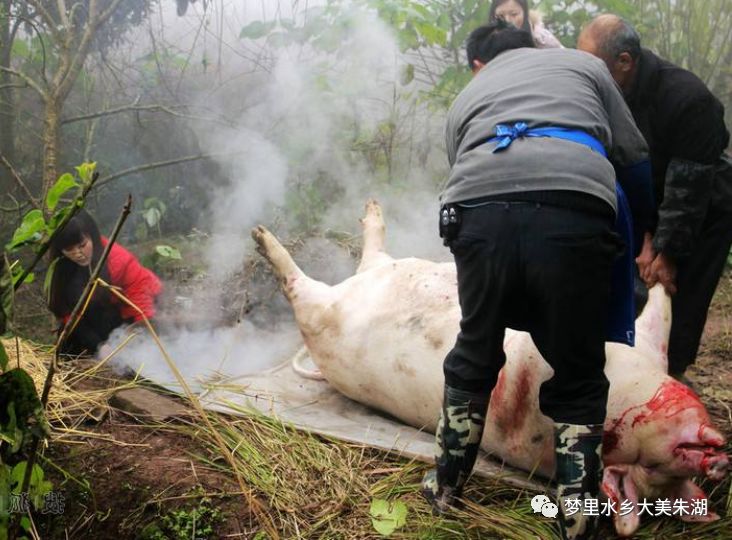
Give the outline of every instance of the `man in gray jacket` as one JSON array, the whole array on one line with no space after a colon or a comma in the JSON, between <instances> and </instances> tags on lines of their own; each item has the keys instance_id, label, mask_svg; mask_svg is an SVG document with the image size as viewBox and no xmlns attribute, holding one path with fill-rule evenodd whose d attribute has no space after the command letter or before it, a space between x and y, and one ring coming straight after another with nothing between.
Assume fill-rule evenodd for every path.
<instances>
[{"instance_id":1,"label":"man in gray jacket","mask_svg":"<svg viewBox=\"0 0 732 540\"><path fill-rule=\"evenodd\" d=\"M462 315L457 342L444 361L445 393L437 435L436 470L427 474L422 491L439 514L455 503L474 464L483 430L489 397L505 361L503 345L505 327L528 331L542 354L554 370L554 376L541 385L540 410L554 420L561 530L565 538L590 538L597 522L593 517L565 511L585 499L598 498L601 469L601 444L609 384L604 371L612 266L622 246L614 227L618 205L615 165L629 190L628 197L641 223L653 213L647 147L619 91L603 63L589 54L567 49L536 50L529 34L499 22L475 30L468 39L467 54L474 78L455 100L447 116L446 140L451 172L441 197L441 233L455 258Z\"/></svg>"}]
</instances>

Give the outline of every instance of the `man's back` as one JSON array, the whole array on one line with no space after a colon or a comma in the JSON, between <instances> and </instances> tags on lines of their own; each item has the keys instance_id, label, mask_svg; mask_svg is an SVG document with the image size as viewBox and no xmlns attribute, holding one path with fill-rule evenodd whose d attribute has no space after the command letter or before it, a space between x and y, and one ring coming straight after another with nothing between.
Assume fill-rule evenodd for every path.
<instances>
[{"instance_id":1,"label":"man's back","mask_svg":"<svg viewBox=\"0 0 732 540\"><path fill-rule=\"evenodd\" d=\"M581 145L560 139L536 138L517 140L505 151L493 154L494 144L485 144L495 132L496 125L526 122L529 127L558 126L582 131L598 139L620 165L632 164L646 158L646 146L616 86L602 63L590 55L576 51L563 49L540 50L524 48L502 53L486 65L456 99L448 115L447 130L447 149L452 171L442 202L456 202L480 197L535 190L575 190L596 196L615 206L614 171L605 158Z\"/></svg>"}]
</instances>

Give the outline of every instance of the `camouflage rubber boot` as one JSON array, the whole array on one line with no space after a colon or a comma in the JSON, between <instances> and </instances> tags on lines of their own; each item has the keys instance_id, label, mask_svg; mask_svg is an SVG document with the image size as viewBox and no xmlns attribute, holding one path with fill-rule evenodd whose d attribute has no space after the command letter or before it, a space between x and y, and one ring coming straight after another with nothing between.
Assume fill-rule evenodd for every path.
<instances>
[{"instance_id":1,"label":"camouflage rubber boot","mask_svg":"<svg viewBox=\"0 0 732 540\"><path fill-rule=\"evenodd\" d=\"M585 500L593 499L598 501L602 470L602 443L603 425L577 425L561 423L554 423L555 440L557 495L557 503L560 511L559 520L562 538L566 540L591 540L597 532L599 508L590 516L585 510Z\"/></svg>"},{"instance_id":2,"label":"camouflage rubber boot","mask_svg":"<svg viewBox=\"0 0 732 540\"><path fill-rule=\"evenodd\" d=\"M436 468L425 475L422 484L422 494L432 505L433 513L438 515L446 512L462 494L462 489L474 466L483 432L488 404L488 395L466 392L445 386L444 402L436 432L436 454L435 458Z\"/></svg>"}]
</instances>

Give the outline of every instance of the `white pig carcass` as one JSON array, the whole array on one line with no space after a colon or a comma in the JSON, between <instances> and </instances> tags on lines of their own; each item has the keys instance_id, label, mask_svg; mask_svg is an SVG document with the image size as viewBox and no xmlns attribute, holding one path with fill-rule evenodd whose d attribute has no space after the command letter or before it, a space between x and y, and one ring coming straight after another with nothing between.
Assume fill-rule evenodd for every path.
<instances>
[{"instance_id":1,"label":"white pig carcass","mask_svg":"<svg viewBox=\"0 0 732 540\"><path fill-rule=\"evenodd\" d=\"M330 384L349 398L390 414L413 426L435 432L443 392L442 360L455 342L460 320L455 265L411 258L394 260L384 250L385 229L379 204L369 201L363 220L364 241L362 261L355 275L332 287L307 277L273 235L260 225L252 234L260 251L271 263L292 306L299 327L311 357ZM728 458L721 450L726 440L713 426L706 409L692 391L666 374L666 352L670 322L670 302L660 285L651 291L649 302L637 323L637 347L608 343L606 372L610 385L603 449L604 465L603 490L618 510L633 502L635 511L613 513L617 532L627 537L637 529L643 508L635 506L639 501L665 499L686 505L687 510L676 513L686 521L706 521L719 518L715 513L690 512L707 501L705 493L690 479L697 475L720 481L727 473ZM507 360L491 396L482 449L514 466L551 477L554 469L552 422L538 410L538 387L553 374L526 333L507 330L504 346Z\"/></svg>"}]
</instances>

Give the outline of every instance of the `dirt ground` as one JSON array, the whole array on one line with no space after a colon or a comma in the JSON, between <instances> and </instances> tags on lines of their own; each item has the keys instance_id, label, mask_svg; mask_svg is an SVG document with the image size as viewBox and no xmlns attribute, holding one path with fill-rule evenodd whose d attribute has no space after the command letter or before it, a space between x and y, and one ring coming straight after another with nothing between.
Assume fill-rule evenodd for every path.
<instances>
[{"instance_id":1,"label":"dirt ground","mask_svg":"<svg viewBox=\"0 0 732 540\"><path fill-rule=\"evenodd\" d=\"M208 538L247 538L249 513L243 505L236 482L231 478L207 468L195 458L205 451L191 438L164 427L142 425L124 413L113 411L106 420L94 428L96 435L107 436L114 440L92 439L83 445L53 445L47 455L57 466L76 477L77 481L67 480L58 469L50 476L65 496L66 507L63 515L47 516L38 525L43 539L82 538L92 540L155 538L155 530L167 531L164 518L173 516L176 511L183 511L183 522L193 509L200 508L202 495L211 501L204 506L217 509L220 516L212 521L216 532ZM90 486L85 488L79 482Z\"/></svg>"},{"instance_id":2,"label":"dirt ground","mask_svg":"<svg viewBox=\"0 0 732 540\"><path fill-rule=\"evenodd\" d=\"M55 465L44 465L56 487L64 496L65 508L63 514L39 516L36 523L42 538L53 539L80 538L91 540L116 540L183 538L251 538L251 516L238 493L239 488L234 479L203 465L199 458L207 453L200 442L172 427L145 425L124 413L113 410L101 423L83 426L96 436L76 444L51 443L44 456ZM690 377L719 427L731 438L732 431L732 272L727 272L715 296L697 365L690 371ZM199 523L192 526L194 510L198 511Z\"/></svg>"}]
</instances>

